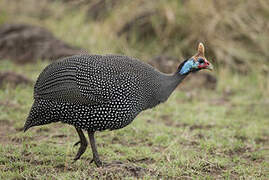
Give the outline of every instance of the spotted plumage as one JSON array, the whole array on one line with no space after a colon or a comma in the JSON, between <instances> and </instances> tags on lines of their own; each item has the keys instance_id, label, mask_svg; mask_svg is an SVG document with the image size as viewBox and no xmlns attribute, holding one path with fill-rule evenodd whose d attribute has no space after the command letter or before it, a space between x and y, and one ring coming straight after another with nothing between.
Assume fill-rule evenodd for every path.
<instances>
[{"instance_id":1,"label":"spotted plumage","mask_svg":"<svg viewBox=\"0 0 269 180\"><path fill-rule=\"evenodd\" d=\"M101 165L95 145L94 136L94 132L98 131L119 129L124 127L131 123L136 116L142 111L153 107L166 100L181 81L193 70L191 65L199 63L193 60L184 61L179 67L176 73L171 75L165 74L160 72L149 65L136 59L125 56L115 55L78 55L62 59L47 66L38 78L34 88L34 102L24 127L25 131L33 126L37 126L59 121L65 123L75 126L79 135L81 146L75 160L79 159L86 149L87 143L82 130L88 131L93 152L93 159L97 166ZM188 64L187 68L183 70L184 64Z\"/></svg>"},{"instance_id":2,"label":"spotted plumage","mask_svg":"<svg viewBox=\"0 0 269 180\"><path fill-rule=\"evenodd\" d=\"M155 90L161 87L161 82L165 77L149 65L135 59L124 56L106 55L108 56L94 55L79 55L63 59L50 65L42 72L37 81L34 90L34 94L35 102L28 118L30 123L26 128L33 126L45 124L58 121L74 125L82 129L90 131L101 131L107 129L113 130L121 128L129 124L141 111L159 104L158 97L154 98ZM150 102L148 99L152 99Z\"/></svg>"}]
</instances>

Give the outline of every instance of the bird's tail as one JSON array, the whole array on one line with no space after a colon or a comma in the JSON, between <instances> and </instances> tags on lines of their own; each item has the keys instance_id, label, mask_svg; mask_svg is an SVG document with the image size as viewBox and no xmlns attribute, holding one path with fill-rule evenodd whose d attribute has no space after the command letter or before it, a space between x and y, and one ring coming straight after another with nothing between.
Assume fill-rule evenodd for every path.
<instances>
[{"instance_id":1,"label":"bird's tail","mask_svg":"<svg viewBox=\"0 0 269 180\"><path fill-rule=\"evenodd\" d=\"M40 100L35 100L32 106L28 116L24 125L24 132L25 132L30 128L34 126L41 125L42 125L42 118L40 116L41 112L42 113L44 114L43 110L44 111L46 106L43 106L41 102L40 104Z\"/></svg>"},{"instance_id":2,"label":"bird's tail","mask_svg":"<svg viewBox=\"0 0 269 180\"><path fill-rule=\"evenodd\" d=\"M24 125L24 132L26 132L31 126L31 121L28 117Z\"/></svg>"},{"instance_id":3,"label":"bird's tail","mask_svg":"<svg viewBox=\"0 0 269 180\"><path fill-rule=\"evenodd\" d=\"M26 132L29 128L33 126L33 120L34 110L36 106L36 101L35 101L32 106L28 116L24 125L24 132Z\"/></svg>"},{"instance_id":4,"label":"bird's tail","mask_svg":"<svg viewBox=\"0 0 269 180\"><path fill-rule=\"evenodd\" d=\"M54 122L58 122L59 120L59 116L52 112L55 112L55 108L56 104L54 102L46 100L36 99L38 100L35 100L30 111L24 126L24 132L28 130L30 128L34 126L38 126L48 124Z\"/></svg>"}]
</instances>

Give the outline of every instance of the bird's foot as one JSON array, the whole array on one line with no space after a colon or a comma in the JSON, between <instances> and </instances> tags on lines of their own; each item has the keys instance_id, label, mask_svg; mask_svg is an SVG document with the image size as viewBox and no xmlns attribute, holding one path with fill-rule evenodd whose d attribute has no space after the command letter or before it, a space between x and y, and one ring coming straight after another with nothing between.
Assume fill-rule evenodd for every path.
<instances>
[{"instance_id":1,"label":"bird's foot","mask_svg":"<svg viewBox=\"0 0 269 180\"><path fill-rule=\"evenodd\" d=\"M111 163L100 161L99 159L95 160L93 159L89 162L92 163L94 162L95 163L97 167L104 167L116 165L119 165L124 164L120 161L115 161L109 162Z\"/></svg>"},{"instance_id":2,"label":"bird's foot","mask_svg":"<svg viewBox=\"0 0 269 180\"><path fill-rule=\"evenodd\" d=\"M100 159L94 158L89 162L92 163L94 162L95 163L97 167L103 167L107 166L107 163L106 162L102 162Z\"/></svg>"}]
</instances>

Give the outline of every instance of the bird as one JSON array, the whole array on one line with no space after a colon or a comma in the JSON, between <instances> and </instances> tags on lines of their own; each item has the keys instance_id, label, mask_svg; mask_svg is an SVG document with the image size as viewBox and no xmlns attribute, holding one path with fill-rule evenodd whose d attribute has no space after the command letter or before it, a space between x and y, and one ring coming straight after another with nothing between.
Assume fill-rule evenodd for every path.
<instances>
[{"instance_id":1,"label":"bird","mask_svg":"<svg viewBox=\"0 0 269 180\"><path fill-rule=\"evenodd\" d=\"M199 43L196 54L180 63L175 73L171 74L166 74L159 71L148 64L135 58L122 55L97 55L81 54L63 58L48 65L40 74L34 86L34 101L24 126L24 132L30 128L55 122L62 122L74 126L79 137L79 141L73 145L81 144L74 159L74 162L78 160L86 150L88 143L83 131L87 131L88 135L93 157L91 161L95 163L98 168L105 164L100 160L95 141L95 132L107 130L115 130L123 128L130 124L140 112L154 107L161 103L165 102L178 85L190 74L205 69L212 70L213 66L205 57L204 53L205 49L203 43Z\"/></svg>"}]
</instances>

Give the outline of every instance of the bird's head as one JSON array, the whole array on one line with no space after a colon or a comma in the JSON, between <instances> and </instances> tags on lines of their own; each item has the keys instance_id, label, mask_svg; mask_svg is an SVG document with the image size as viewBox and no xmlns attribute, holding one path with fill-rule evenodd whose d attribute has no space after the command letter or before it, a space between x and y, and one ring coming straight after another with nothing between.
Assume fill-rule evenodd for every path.
<instances>
[{"instance_id":1,"label":"bird's head","mask_svg":"<svg viewBox=\"0 0 269 180\"><path fill-rule=\"evenodd\" d=\"M190 59L186 60L182 63L180 65L178 69L178 71L181 75L188 74L191 72L195 72L204 69L213 70L213 67L211 63L206 59L204 55L205 49L203 44L201 43L199 43L198 47L198 51L196 55L192 56Z\"/></svg>"}]
</instances>

